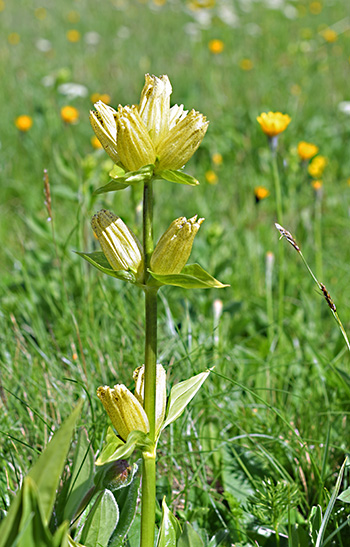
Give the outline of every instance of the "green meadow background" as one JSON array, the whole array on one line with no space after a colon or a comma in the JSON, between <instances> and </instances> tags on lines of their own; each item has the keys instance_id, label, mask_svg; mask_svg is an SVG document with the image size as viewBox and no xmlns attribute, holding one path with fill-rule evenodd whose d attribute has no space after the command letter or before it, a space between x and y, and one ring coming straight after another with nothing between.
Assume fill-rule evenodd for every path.
<instances>
[{"instance_id":1,"label":"green meadow background","mask_svg":"<svg viewBox=\"0 0 350 547\"><path fill-rule=\"evenodd\" d=\"M350 323L350 219L350 9L347 1L239 0L188 1L0 0L0 94L2 107L0 137L0 257L1 267L0 290L0 432L0 509L3 517L27 470L80 397L86 400L80 425L86 428L96 453L100 450L109 423L95 392L99 385L123 383L132 388L132 371L143 362L143 296L137 288L99 274L73 252L98 249L90 225L91 216L101 208L110 209L140 234L140 196L127 191L94 196L93 191L107 182L112 163L103 150L93 149L89 115L92 94L109 94L111 106L138 103L145 73L168 75L173 87L172 102L203 112L210 121L207 136L185 170L201 182L196 188L159 181L155 185L155 234L157 239L175 217L199 215L206 219L195 241L191 258L230 287L225 289L188 291L171 287L162 288L159 301L159 360L167 370L170 385L215 365L212 375L183 416L160 440L158 498L167 497L167 503L180 519L189 520L205 541L216 535L224 545L278 545L277 531L282 545L290 545L286 536L299 532L301 546L314 545L309 534L310 514L318 503L325 512L341 466L349 450L350 371L349 354L336 322L296 252L275 230L276 208L268 142L255 118L263 111L287 112L293 120L279 139L278 162L281 179L285 227L294 235L313 271L330 293L346 331ZM314 142L328 161L322 177L322 191L316 193L296 150L299 141ZM327 529L328 545L349 545L348 504L337 500ZM277 330L279 246L284 245L285 297L282 333ZM53 216L49 222L43 187L44 168L49 172ZM59 112L68 104L80 112L77 124L64 123ZM24 113L32 118L33 125L28 132L18 131L14 120ZM264 186L271 195L257 203L253 192L257 186ZM341 491L348 487L349 472L346 466ZM212 40L220 40L221 53L213 50ZM269 298L272 293L273 316L268 315ZM269 266L273 285L269 293Z\"/></svg>"}]
</instances>

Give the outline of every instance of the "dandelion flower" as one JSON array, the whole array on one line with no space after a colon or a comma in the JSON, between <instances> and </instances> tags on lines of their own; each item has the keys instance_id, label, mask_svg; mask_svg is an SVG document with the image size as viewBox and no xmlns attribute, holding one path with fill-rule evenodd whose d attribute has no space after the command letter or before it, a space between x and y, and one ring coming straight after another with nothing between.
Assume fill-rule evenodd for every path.
<instances>
[{"instance_id":1,"label":"dandelion flower","mask_svg":"<svg viewBox=\"0 0 350 547\"><path fill-rule=\"evenodd\" d=\"M98 149L102 148L102 145L96 136L95 135L91 137L91 143L93 147L93 148Z\"/></svg>"},{"instance_id":2,"label":"dandelion flower","mask_svg":"<svg viewBox=\"0 0 350 547\"><path fill-rule=\"evenodd\" d=\"M64 122L68 124L73 124L77 122L79 118L79 112L75 107L68 105L67 105L61 108L61 117Z\"/></svg>"},{"instance_id":3,"label":"dandelion flower","mask_svg":"<svg viewBox=\"0 0 350 547\"><path fill-rule=\"evenodd\" d=\"M219 153L214 153L212 156L212 162L216 165L221 165L223 162L223 158L221 154Z\"/></svg>"},{"instance_id":4,"label":"dandelion flower","mask_svg":"<svg viewBox=\"0 0 350 547\"><path fill-rule=\"evenodd\" d=\"M33 124L33 119L28 115L21 115L16 118L15 123L16 126L18 130L22 132L26 132L30 130Z\"/></svg>"},{"instance_id":5,"label":"dandelion flower","mask_svg":"<svg viewBox=\"0 0 350 547\"><path fill-rule=\"evenodd\" d=\"M317 191L321 189L323 185L322 180L315 180L312 182L312 186L315 191Z\"/></svg>"},{"instance_id":6,"label":"dandelion flower","mask_svg":"<svg viewBox=\"0 0 350 547\"><path fill-rule=\"evenodd\" d=\"M330 28L326 28L325 30L321 32L321 34L325 41L329 43L333 43L337 41L338 37L338 34L334 30Z\"/></svg>"},{"instance_id":7,"label":"dandelion flower","mask_svg":"<svg viewBox=\"0 0 350 547\"><path fill-rule=\"evenodd\" d=\"M8 41L10 45L17 45L20 41L20 35L18 33L14 32L8 35Z\"/></svg>"},{"instance_id":8,"label":"dandelion flower","mask_svg":"<svg viewBox=\"0 0 350 547\"><path fill-rule=\"evenodd\" d=\"M76 43L80 41L81 37L81 33L77 30L75 29L71 29L67 31L66 36L68 41L72 43Z\"/></svg>"},{"instance_id":9,"label":"dandelion flower","mask_svg":"<svg viewBox=\"0 0 350 547\"><path fill-rule=\"evenodd\" d=\"M324 170L328 162L327 158L321 155L319 155L314 158L310 163L308 167L308 172L313 178L317 179L321 176L322 176Z\"/></svg>"},{"instance_id":10,"label":"dandelion flower","mask_svg":"<svg viewBox=\"0 0 350 547\"><path fill-rule=\"evenodd\" d=\"M258 203L262 200L267 198L270 194L269 190L263 186L257 186L254 188L254 192L256 203Z\"/></svg>"},{"instance_id":11,"label":"dandelion flower","mask_svg":"<svg viewBox=\"0 0 350 547\"><path fill-rule=\"evenodd\" d=\"M208 170L205 174L206 181L210 184L212 185L216 185L218 182L218 177L216 173L212 170Z\"/></svg>"},{"instance_id":12,"label":"dandelion flower","mask_svg":"<svg viewBox=\"0 0 350 547\"><path fill-rule=\"evenodd\" d=\"M208 44L208 47L211 53L216 55L222 53L224 49L224 44L222 40L218 39L212 39L214 40L210 40Z\"/></svg>"},{"instance_id":13,"label":"dandelion flower","mask_svg":"<svg viewBox=\"0 0 350 547\"><path fill-rule=\"evenodd\" d=\"M309 6L310 13L314 15L315 15L319 14L322 10L322 6L321 2L317 1L313 1Z\"/></svg>"},{"instance_id":14,"label":"dandelion flower","mask_svg":"<svg viewBox=\"0 0 350 547\"><path fill-rule=\"evenodd\" d=\"M35 9L34 14L37 19L41 21L44 20L47 16L47 10L43 7L39 7Z\"/></svg>"},{"instance_id":15,"label":"dandelion flower","mask_svg":"<svg viewBox=\"0 0 350 547\"><path fill-rule=\"evenodd\" d=\"M97 93L93 93L90 97L91 102L94 103L101 101L106 104L109 104L111 101L111 96L105 93L103 94Z\"/></svg>"},{"instance_id":16,"label":"dandelion flower","mask_svg":"<svg viewBox=\"0 0 350 547\"><path fill-rule=\"evenodd\" d=\"M311 143L306 142L301 140L298 144L297 150L300 158L303 161L309 160L317 154L319 150L319 147Z\"/></svg>"},{"instance_id":17,"label":"dandelion flower","mask_svg":"<svg viewBox=\"0 0 350 547\"><path fill-rule=\"evenodd\" d=\"M257 120L260 125L262 130L267 136L271 138L277 136L286 129L291 121L291 117L287 114L283 114L280 112L271 112L271 111L267 113L263 112L260 116L257 117Z\"/></svg>"}]
</instances>

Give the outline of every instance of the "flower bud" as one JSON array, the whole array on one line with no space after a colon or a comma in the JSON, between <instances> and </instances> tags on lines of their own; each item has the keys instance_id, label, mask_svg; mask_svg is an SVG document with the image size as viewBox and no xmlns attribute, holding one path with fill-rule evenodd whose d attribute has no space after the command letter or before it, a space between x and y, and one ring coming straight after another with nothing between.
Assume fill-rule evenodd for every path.
<instances>
[{"instance_id":1,"label":"flower bud","mask_svg":"<svg viewBox=\"0 0 350 547\"><path fill-rule=\"evenodd\" d=\"M117 113L116 110L99 100L94 106L96 110L94 111L90 111L90 123L98 139L107 153L116 164L120 161L117 150L117 138L116 117Z\"/></svg>"},{"instance_id":2,"label":"flower bud","mask_svg":"<svg viewBox=\"0 0 350 547\"><path fill-rule=\"evenodd\" d=\"M130 171L135 171L143 166L155 163L156 158L156 154L154 146L144 124L141 119L136 105L131 107L127 106L123 107L119 106L116 117L118 138L117 145L117 149L120 160L125 168Z\"/></svg>"},{"instance_id":3,"label":"flower bud","mask_svg":"<svg viewBox=\"0 0 350 547\"><path fill-rule=\"evenodd\" d=\"M135 430L141 431L145 433L149 432L149 424L147 416L142 406L135 396L127 389L125 385L118 384L112 389L107 386L100 386L97 391L97 395L104 407L113 425L122 439L126 442L129 433Z\"/></svg>"},{"instance_id":4,"label":"flower bud","mask_svg":"<svg viewBox=\"0 0 350 547\"><path fill-rule=\"evenodd\" d=\"M157 154L160 158L157 168L159 171L167 169L177 170L184 166L198 148L207 130L209 123L204 115L192 109L189 113L183 111L183 107L176 105L170 111L170 120L169 131L157 148Z\"/></svg>"},{"instance_id":5,"label":"flower bud","mask_svg":"<svg viewBox=\"0 0 350 547\"><path fill-rule=\"evenodd\" d=\"M164 421L166 409L166 372L164 368L161 364L157 364L156 373L156 400L155 423L156 435L159 432ZM140 403L143 405L144 399L144 378L145 366L143 365L135 370L133 374L133 377L135 381L135 395Z\"/></svg>"},{"instance_id":6,"label":"flower bud","mask_svg":"<svg viewBox=\"0 0 350 547\"><path fill-rule=\"evenodd\" d=\"M140 116L147 129L154 146L157 148L158 143L163 139L169 129L170 96L172 92L172 88L168 76L165 75L158 77L145 74L145 84L141 94L140 103L138 108Z\"/></svg>"},{"instance_id":7,"label":"flower bud","mask_svg":"<svg viewBox=\"0 0 350 547\"><path fill-rule=\"evenodd\" d=\"M197 214L195 216L187 220L186 217L181 217L173 221L169 228L161 237L157 244L150 261L150 267L153 272L159 274L175 274L180 273L183 268L186 264L191 252L194 238L205 218L197 218Z\"/></svg>"},{"instance_id":8,"label":"flower bud","mask_svg":"<svg viewBox=\"0 0 350 547\"><path fill-rule=\"evenodd\" d=\"M133 233L118 216L107 210L103 209L94 215L91 222L92 228L111 267L116 271L123 270L130 270L136 273L136 277L140 283L143 279L144 267L143 253L141 245L137 238Z\"/></svg>"}]
</instances>

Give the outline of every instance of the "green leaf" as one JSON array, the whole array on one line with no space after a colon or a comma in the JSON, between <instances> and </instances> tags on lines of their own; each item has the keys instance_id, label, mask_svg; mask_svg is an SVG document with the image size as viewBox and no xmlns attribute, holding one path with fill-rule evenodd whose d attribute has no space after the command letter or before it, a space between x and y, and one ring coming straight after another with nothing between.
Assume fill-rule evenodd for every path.
<instances>
[{"instance_id":1,"label":"green leaf","mask_svg":"<svg viewBox=\"0 0 350 547\"><path fill-rule=\"evenodd\" d=\"M157 541L157 547L176 547L177 540L181 532L181 528L176 518L170 511L167 506L164 498L163 497L162 506L162 518Z\"/></svg>"},{"instance_id":2,"label":"green leaf","mask_svg":"<svg viewBox=\"0 0 350 547\"><path fill-rule=\"evenodd\" d=\"M93 195L96 195L113 191L121 190L126 188L130 185L148 182L153 176L154 169L154 165L151 164L146 166L141 167L139 170L135 171L126 172L121 168L119 166L115 166L110 173L110 175L113 179L112 181L94 191Z\"/></svg>"},{"instance_id":3,"label":"green leaf","mask_svg":"<svg viewBox=\"0 0 350 547\"><path fill-rule=\"evenodd\" d=\"M110 427L107 434L107 443L104 447L102 452L96 462L96 465L102 465L124 458L128 458L133 452L137 448L144 450L152 449L152 443L150 442L147 434L137 430L133 431L129 434L126 442L125 443L116 436Z\"/></svg>"},{"instance_id":4,"label":"green leaf","mask_svg":"<svg viewBox=\"0 0 350 547\"><path fill-rule=\"evenodd\" d=\"M141 475L141 460L139 460L139 465L134 464L134 468L133 477L131 483L127 486L119 489L113 493L120 510L120 517L116 528L111 538L110 537L109 547L122 547L124 544L124 540L130 529L134 520L136 514Z\"/></svg>"},{"instance_id":5,"label":"green leaf","mask_svg":"<svg viewBox=\"0 0 350 547\"><path fill-rule=\"evenodd\" d=\"M186 265L179 274L157 274L149 270L148 270L153 278L163 285L169 285L176 286L188 289L194 289L198 288L202 289L215 288L222 288L230 286L222 283L213 277L198 264Z\"/></svg>"},{"instance_id":6,"label":"green leaf","mask_svg":"<svg viewBox=\"0 0 350 547\"><path fill-rule=\"evenodd\" d=\"M122 270L117 271L112 269L105 256L103 252L99 251L88 253L74 251L79 255L100 271L106 274L119 279L133 283L136 283L136 278L134 273L130 271Z\"/></svg>"},{"instance_id":7,"label":"green leaf","mask_svg":"<svg viewBox=\"0 0 350 547\"><path fill-rule=\"evenodd\" d=\"M72 520L80 506L82 501L94 484L94 455L86 431L83 427L79 432L77 444L74 454L74 457L71 471L71 475L68 488L68 495L66 496L63 514L63 519L70 521Z\"/></svg>"},{"instance_id":8,"label":"green leaf","mask_svg":"<svg viewBox=\"0 0 350 547\"><path fill-rule=\"evenodd\" d=\"M193 177L187 174L180 170L163 170L156 174L157 177L170 182L183 184L188 185L195 186L199 185L199 181Z\"/></svg>"},{"instance_id":9,"label":"green leaf","mask_svg":"<svg viewBox=\"0 0 350 547\"><path fill-rule=\"evenodd\" d=\"M168 425L176 420L183 412L186 407L196 394L210 373L210 369L197 375L189 379L176 384L171 390L168 403L166 418L162 428L163 429Z\"/></svg>"},{"instance_id":10,"label":"green leaf","mask_svg":"<svg viewBox=\"0 0 350 547\"><path fill-rule=\"evenodd\" d=\"M1 536L0 545L3 547L12 547L14 544L17 547L36 547L40 545L40 547L67 547L67 539L68 523L66 522L57 529L53 537L44 519L37 486L33 480L27 476L24 480L21 490L17 497L19 500L19 527L6 539Z\"/></svg>"},{"instance_id":11,"label":"green leaf","mask_svg":"<svg viewBox=\"0 0 350 547\"><path fill-rule=\"evenodd\" d=\"M350 487L349 487L341 493L338 497L337 499L346 503L350 503Z\"/></svg>"},{"instance_id":12,"label":"green leaf","mask_svg":"<svg viewBox=\"0 0 350 547\"><path fill-rule=\"evenodd\" d=\"M187 521L184 525L182 533L177 543L177 547L204 547L204 543L199 535L192 527Z\"/></svg>"},{"instance_id":13,"label":"green leaf","mask_svg":"<svg viewBox=\"0 0 350 547\"><path fill-rule=\"evenodd\" d=\"M82 400L55 434L41 455L29 472L28 475L37 485L41 505L45 519L48 521L51 515L57 489L69 449L71 440L76 422L80 414L83 403Z\"/></svg>"},{"instance_id":14,"label":"green leaf","mask_svg":"<svg viewBox=\"0 0 350 547\"><path fill-rule=\"evenodd\" d=\"M313 545L315 545L317 538L318 532L319 532L322 520L322 510L320 505L317 505L312 507L309 520L309 526Z\"/></svg>"},{"instance_id":15,"label":"green leaf","mask_svg":"<svg viewBox=\"0 0 350 547\"><path fill-rule=\"evenodd\" d=\"M107 547L109 539L113 532L119 519L119 509L113 495L109 490L106 490L100 494L94 504L84 525L80 541L87 547Z\"/></svg>"},{"instance_id":16,"label":"green leaf","mask_svg":"<svg viewBox=\"0 0 350 547\"><path fill-rule=\"evenodd\" d=\"M317 537L316 545L314 546L319 547L322 545L323 539L324 534L336 500L340 489L341 483L343 476L345 466L347 461L347 456L343 463L337 478L336 484L332 494L324 515L322 521Z\"/></svg>"}]
</instances>

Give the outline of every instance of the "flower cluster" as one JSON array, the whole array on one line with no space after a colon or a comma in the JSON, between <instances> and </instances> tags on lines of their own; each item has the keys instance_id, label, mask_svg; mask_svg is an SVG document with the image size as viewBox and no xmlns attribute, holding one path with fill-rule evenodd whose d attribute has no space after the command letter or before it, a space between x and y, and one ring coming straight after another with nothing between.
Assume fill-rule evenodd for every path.
<instances>
[{"instance_id":1,"label":"flower cluster","mask_svg":"<svg viewBox=\"0 0 350 547\"><path fill-rule=\"evenodd\" d=\"M155 165L155 174L164 170L178 170L190 159L200 144L207 130L208 122L202 114L194 110L188 111L184 109L183 105L175 105L170 108L170 97L172 89L169 79L166 75L158 77L147 74L139 105L125 106L119 106L117 110L99 100L95 105L95 110L90 112L90 120L93 129L105 150L115 163L121 166L127 171L135 171L146 165Z\"/></svg>"}]
</instances>

